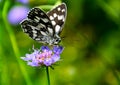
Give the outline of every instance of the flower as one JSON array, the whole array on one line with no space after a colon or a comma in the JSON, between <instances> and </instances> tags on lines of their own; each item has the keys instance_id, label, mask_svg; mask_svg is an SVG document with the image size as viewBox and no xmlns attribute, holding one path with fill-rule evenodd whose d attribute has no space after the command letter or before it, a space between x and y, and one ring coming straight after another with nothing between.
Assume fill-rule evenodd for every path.
<instances>
[{"instance_id":1,"label":"flower","mask_svg":"<svg viewBox=\"0 0 120 85\"><path fill-rule=\"evenodd\" d=\"M15 25L20 23L21 21L27 17L27 14L29 10L29 8L25 6L13 6L15 7L11 8L8 14L8 20L11 24Z\"/></svg>"},{"instance_id":2,"label":"flower","mask_svg":"<svg viewBox=\"0 0 120 85\"><path fill-rule=\"evenodd\" d=\"M34 52L30 54L26 54L26 56L25 57L21 57L21 59L24 59L22 60L27 61L27 64L34 67L43 66L50 66L56 62L60 60L60 54L62 53L63 49L63 47L61 46L54 46L53 49L50 49L50 48L46 46L43 46L39 49L41 50L35 50L34 48Z\"/></svg>"},{"instance_id":3,"label":"flower","mask_svg":"<svg viewBox=\"0 0 120 85\"><path fill-rule=\"evenodd\" d=\"M29 0L16 0L19 2L24 4L28 4Z\"/></svg>"}]
</instances>

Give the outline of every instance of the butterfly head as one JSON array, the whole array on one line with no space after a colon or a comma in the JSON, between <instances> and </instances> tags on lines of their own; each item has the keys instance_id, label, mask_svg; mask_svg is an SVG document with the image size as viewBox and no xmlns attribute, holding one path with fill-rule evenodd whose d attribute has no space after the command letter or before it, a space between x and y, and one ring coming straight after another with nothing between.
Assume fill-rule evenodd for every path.
<instances>
[{"instance_id":1,"label":"butterfly head","mask_svg":"<svg viewBox=\"0 0 120 85\"><path fill-rule=\"evenodd\" d=\"M61 42L61 38L56 34L55 36L54 34L53 44L56 45L60 43Z\"/></svg>"}]
</instances>

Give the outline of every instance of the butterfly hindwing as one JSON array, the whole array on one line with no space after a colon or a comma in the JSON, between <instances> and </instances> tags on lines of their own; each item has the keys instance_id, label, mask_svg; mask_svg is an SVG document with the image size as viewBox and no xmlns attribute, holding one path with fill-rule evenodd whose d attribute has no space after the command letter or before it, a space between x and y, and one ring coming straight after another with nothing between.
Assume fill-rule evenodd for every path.
<instances>
[{"instance_id":1,"label":"butterfly hindwing","mask_svg":"<svg viewBox=\"0 0 120 85\"><path fill-rule=\"evenodd\" d=\"M60 32L61 32L66 18L67 12L67 8L65 4L63 2L62 4L53 9L47 13L47 14L50 19L54 29L55 29L55 33L60 34Z\"/></svg>"}]
</instances>

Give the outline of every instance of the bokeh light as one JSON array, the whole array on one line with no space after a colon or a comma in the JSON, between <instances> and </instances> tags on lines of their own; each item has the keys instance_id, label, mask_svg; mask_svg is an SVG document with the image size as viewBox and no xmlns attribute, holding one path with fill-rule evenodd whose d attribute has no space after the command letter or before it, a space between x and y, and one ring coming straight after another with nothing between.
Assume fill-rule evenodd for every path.
<instances>
[{"instance_id":1,"label":"bokeh light","mask_svg":"<svg viewBox=\"0 0 120 85\"><path fill-rule=\"evenodd\" d=\"M8 20L11 24L16 25L20 23L21 21L27 17L27 14L29 10L29 8L25 6L15 6L11 8L8 14Z\"/></svg>"},{"instance_id":2,"label":"bokeh light","mask_svg":"<svg viewBox=\"0 0 120 85\"><path fill-rule=\"evenodd\" d=\"M28 4L29 2L29 0L18 0L16 1L24 4Z\"/></svg>"}]
</instances>

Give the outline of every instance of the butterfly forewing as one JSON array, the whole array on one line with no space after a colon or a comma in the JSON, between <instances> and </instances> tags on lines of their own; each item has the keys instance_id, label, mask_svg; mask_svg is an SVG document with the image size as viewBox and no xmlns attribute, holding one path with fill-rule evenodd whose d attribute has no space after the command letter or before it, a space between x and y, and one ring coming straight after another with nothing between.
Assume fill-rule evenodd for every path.
<instances>
[{"instance_id":1,"label":"butterfly forewing","mask_svg":"<svg viewBox=\"0 0 120 85\"><path fill-rule=\"evenodd\" d=\"M62 30L66 17L67 13L67 9L65 4L63 2L62 4L53 9L47 13L47 14L50 19L54 29L55 29L55 33L60 34L60 33Z\"/></svg>"},{"instance_id":2,"label":"butterfly forewing","mask_svg":"<svg viewBox=\"0 0 120 85\"><path fill-rule=\"evenodd\" d=\"M49 18L41 9L37 8L34 8L29 11L31 12L29 12L27 17L29 17L27 19L21 22L21 26L22 26L24 32L28 34L31 38L37 41L44 42L45 42L45 37L49 36L53 36L54 31L50 20Z\"/></svg>"},{"instance_id":3,"label":"butterfly forewing","mask_svg":"<svg viewBox=\"0 0 120 85\"><path fill-rule=\"evenodd\" d=\"M43 28L47 30L52 36L53 34L54 33L52 29L53 29L53 27L49 18L46 14L45 12L38 8L34 8L32 9L31 10L28 14L28 19L34 20L35 22L39 23L37 27L38 28ZM49 31L50 30L52 31Z\"/></svg>"}]
</instances>

